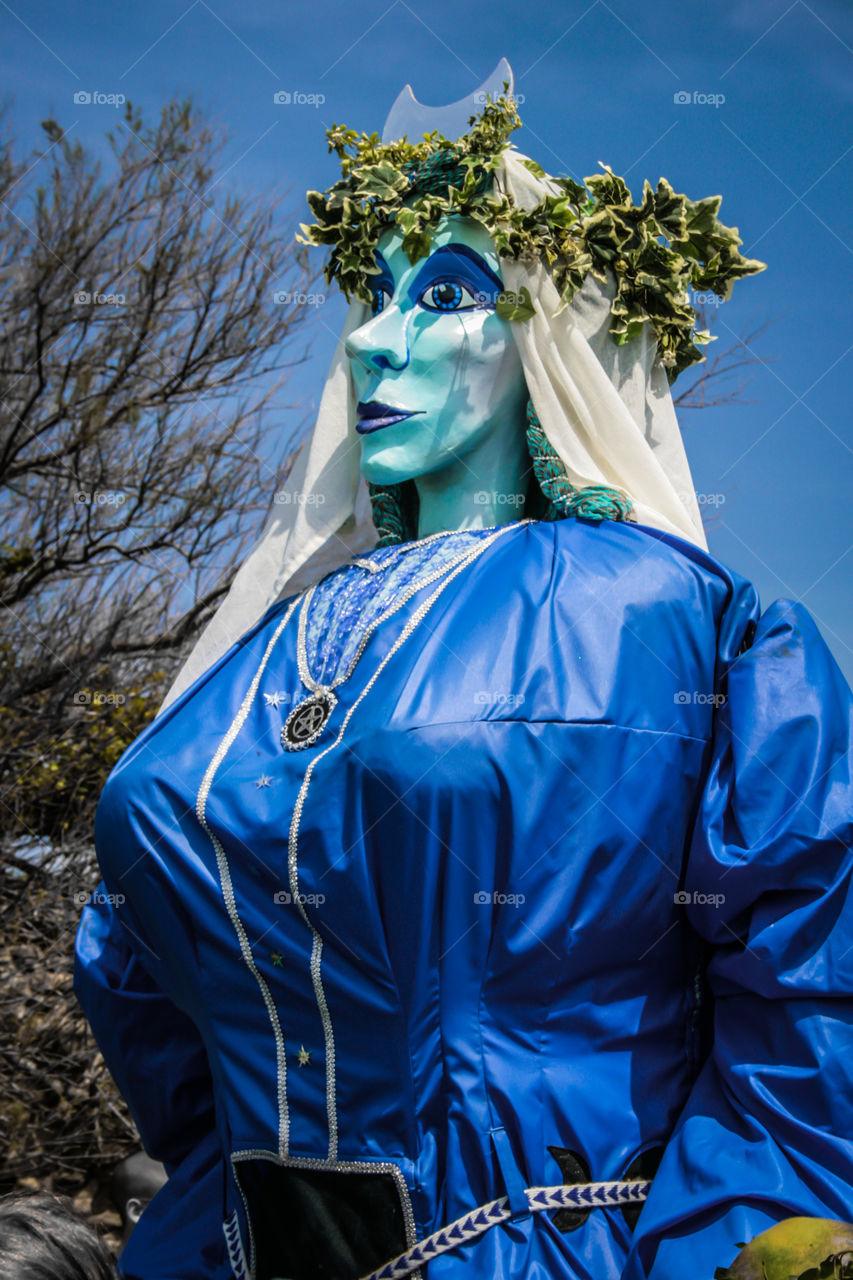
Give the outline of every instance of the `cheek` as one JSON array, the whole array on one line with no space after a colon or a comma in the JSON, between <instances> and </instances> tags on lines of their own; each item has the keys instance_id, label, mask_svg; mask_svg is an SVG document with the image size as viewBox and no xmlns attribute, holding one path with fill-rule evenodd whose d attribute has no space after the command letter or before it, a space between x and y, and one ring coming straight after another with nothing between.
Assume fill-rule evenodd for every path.
<instances>
[{"instance_id":1,"label":"cheek","mask_svg":"<svg viewBox=\"0 0 853 1280\"><path fill-rule=\"evenodd\" d=\"M431 384L446 383L459 361L464 343L464 336L455 317L445 316L437 318L421 313L412 322L410 341L410 369L416 376L427 378Z\"/></svg>"},{"instance_id":2,"label":"cheek","mask_svg":"<svg viewBox=\"0 0 853 1280\"><path fill-rule=\"evenodd\" d=\"M454 313L437 317L422 312L414 321L411 334L410 363L413 372L429 376L430 383L445 385L458 380L471 378L481 382L494 376L507 364L507 357L514 357L514 342L503 321L490 312L471 311Z\"/></svg>"}]
</instances>

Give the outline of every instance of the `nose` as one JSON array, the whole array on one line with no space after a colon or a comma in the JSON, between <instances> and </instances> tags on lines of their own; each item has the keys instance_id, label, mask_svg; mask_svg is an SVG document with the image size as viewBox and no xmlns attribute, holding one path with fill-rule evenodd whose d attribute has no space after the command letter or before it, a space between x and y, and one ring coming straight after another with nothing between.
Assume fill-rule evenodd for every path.
<instances>
[{"instance_id":1,"label":"nose","mask_svg":"<svg viewBox=\"0 0 853 1280\"><path fill-rule=\"evenodd\" d=\"M408 328L408 313L404 314L395 304L387 304L383 310L351 333L345 341L345 350L348 358L359 363L369 372L404 369L409 362Z\"/></svg>"}]
</instances>

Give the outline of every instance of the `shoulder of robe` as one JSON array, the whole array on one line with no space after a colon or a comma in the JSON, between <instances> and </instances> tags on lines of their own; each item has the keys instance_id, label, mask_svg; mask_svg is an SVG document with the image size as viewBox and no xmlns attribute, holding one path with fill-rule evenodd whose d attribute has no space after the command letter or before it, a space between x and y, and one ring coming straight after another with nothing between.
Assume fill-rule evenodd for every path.
<instances>
[{"instance_id":1,"label":"shoulder of robe","mask_svg":"<svg viewBox=\"0 0 853 1280\"><path fill-rule=\"evenodd\" d=\"M749 640L761 611L758 592L750 581L707 552L687 540L645 525L609 520L598 522L572 518L551 522L538 522L532 527L536 537L550 542L555 574L563 596L571 593L570 584L587 585L595 592L606 589L609 598L640 609L647 606L663 614L670 608L673 624L680 627L703 619L719 631L722 656L730 661Z\"/></svg>"}]
</instances>

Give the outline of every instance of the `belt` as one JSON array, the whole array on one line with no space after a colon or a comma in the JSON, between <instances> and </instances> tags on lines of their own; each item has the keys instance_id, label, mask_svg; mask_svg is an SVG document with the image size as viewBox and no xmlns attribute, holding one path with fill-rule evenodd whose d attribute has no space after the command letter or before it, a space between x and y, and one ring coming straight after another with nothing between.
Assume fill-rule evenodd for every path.
<instances>
[{"instance_id":1,"label":"belt","mask_svg":"<svg viewBox=\"0 0 853 1280\"><path fill-rule=\"evenodd\" d=\"M497 1224L518 1215L506 1195L463 1215L360 1280L394 1280L409 1275L438 1255L454 1250L475 1239ZM651 1180L618 1181L526 1188L523 1193L527 1203L527 1212L535 1213L553 1209L570 1208L588 1209L633 1204L646 1199L651 1187Z\"/></svg>"}]
</instances>

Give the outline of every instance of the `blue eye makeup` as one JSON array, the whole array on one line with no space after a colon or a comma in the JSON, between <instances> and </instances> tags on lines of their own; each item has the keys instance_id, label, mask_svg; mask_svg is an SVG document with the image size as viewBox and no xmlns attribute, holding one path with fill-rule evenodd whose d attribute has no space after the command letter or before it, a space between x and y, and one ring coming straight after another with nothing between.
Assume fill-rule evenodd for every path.
<instances>
[{"instance_id":1,"label":"blue eye makeup","mask_svg":"<svg viewBox=\"0 0 853 1280\"><path fill-rule=\"evenodd\" d=\"M394 284L392 273L386 261L381 253L377 251L375 256L377 265L380 269L379 274L371 276L368 285L372 295L372 315L377 315L384 309L387 300L393 296Z\"/></svg>"},{"instance_id":2,"label":"blue eye makeup","mask_svg":"<svg viewBox=\"0 0 853 1280\"><path fill-rule=\"evenodd\" d=\"M477 252L463 244L452 243L435 250L426 261L407 291L407 298L430 312L460 312L478 309L493 309L503 287L501 280ZM369 285L372 296L372 315L379 315L393 295L395 287L392 273L381 253L377 251L376 258L379 274L372 276Z\"/></svg>"},{"instance_id":3,"label":"blue eye makeup","mask_svg":"<svg viewBox=\"0 0 853 1280\"><path fill-rule=\"evenodd\" d=\"M437 249L426 262L409 289L409 297L427 310L449 312L458 312L478 309L493 309L503 287L502 282L478 253L466 245L453 243Z\"/></svg>"}]
</instances>

